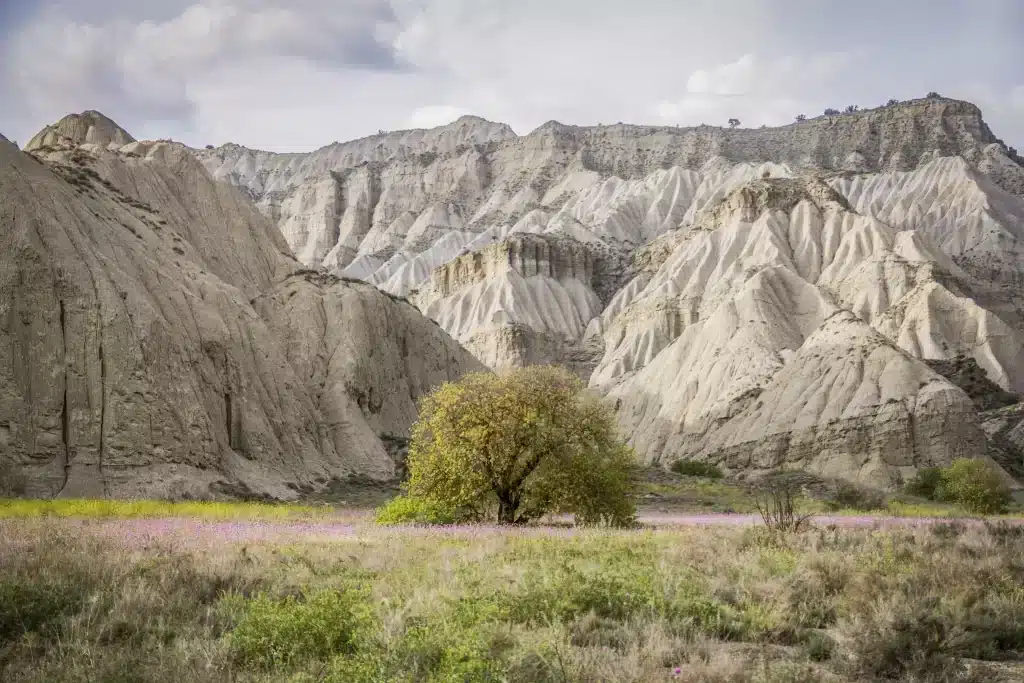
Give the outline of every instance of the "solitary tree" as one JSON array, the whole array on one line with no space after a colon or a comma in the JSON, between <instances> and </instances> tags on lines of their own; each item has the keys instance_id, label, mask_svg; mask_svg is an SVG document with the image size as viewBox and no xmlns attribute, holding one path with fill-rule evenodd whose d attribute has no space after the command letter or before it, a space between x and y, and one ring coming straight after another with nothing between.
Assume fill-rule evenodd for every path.
<instances>
[{"instance_id":1,"label":"solitary tree","mask_svg":"<svg viewBox=\"0 0 1024 683\"><path fill-rule=\"evenodd\" d=\"M740 120L735 118L731 118L730 120L729 118L728 125L732 128L736 128L741 124Z\"/></svg>"},{"instance_id":2,"label":"solitary tree","mask_svg":"<svg viewBox=\"0 0 1024 683\"><path fill-rule=\"evenodd\" d=\"M899 104L900 103L898 99L893 98L888 100L886 106L895 106Z\"/></svg>"},{"instance_id":3,"label":"solitary tree","mask_svg":"<svg viewBox=\"0 0 1024 683\"><path fill-rule=\"evenodd\" d=\"M471 511L476 519L493 519L506 524L524 523L550 512L573 513L581 523L629 524L634 516L630 482L634 455L618 437L613 410L586 392L578 378L566 370L551 366L535 366L497 374L479 373L466 375L458 382L444 384L421 401L419 421L413 427L408 462L407 495L427 502Z\"/></svg>"},{"instance_id":4,"label":"solitary tree","mask_svg":"<svg viewBox=\"0 0 1024 683\"><path fill-rule=\"evenodd\" d=\"M850 105L845 108L845 113L854 113L858 111L859 110L859 106L855 105Z\"/></svg>"},{"instance_id":5,"label":"solitary tree","mask_svg":"<svg viewBox=\"0 0 1024 683\"><path fill-rule=\"evenodd\" d=\"M841 113L839 111L833 108L827 108L824 112L825 117L826 116L833 116L838 115Z\"/></svg>"},{"instance_id":6,"label":"solitary tree","mask_svg":"<svg viewBox=\"0 0 1024 683\"><path fill-rule=\"evenodd\" d=\"M805 122L807 118L805 114L798 114L795 118L796 122L800 123Z\"/></svg>"},{"instance_id":7,"label":"solitary tree","mask_svg":"<svg viewBox=\"0 0 1024 683\"><path fill-rule=\"evenodd\" d=\"M941 99L941 96L938 92L932 91L926 95L927 100L928 99Z\"/></svg>"}]
</instances>

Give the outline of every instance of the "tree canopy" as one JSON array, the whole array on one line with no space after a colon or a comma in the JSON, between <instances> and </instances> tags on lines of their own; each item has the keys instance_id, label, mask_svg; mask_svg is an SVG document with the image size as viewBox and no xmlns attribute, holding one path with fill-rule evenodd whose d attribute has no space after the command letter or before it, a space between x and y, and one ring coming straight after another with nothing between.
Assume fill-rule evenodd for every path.
<instances>
[{"instance_id":1,"label":"tree canopy","mask_svg":"<svg viewBox=\"0 0 1024 683\"><path fill-rule=\"evenodd\" d=\"M421 400L420 416L413 428L408 462L409 478L406 487L410 497L467 511L475 519L519 524L553 512L574 514L579 523L629 524L634 516L631 489L632 450L619 439L613 411L597 398L587 393L579 379L567 370L552 366L535 366L498 373L473 373L454 383L446 383Z\"/></svg>"}]
</instances>

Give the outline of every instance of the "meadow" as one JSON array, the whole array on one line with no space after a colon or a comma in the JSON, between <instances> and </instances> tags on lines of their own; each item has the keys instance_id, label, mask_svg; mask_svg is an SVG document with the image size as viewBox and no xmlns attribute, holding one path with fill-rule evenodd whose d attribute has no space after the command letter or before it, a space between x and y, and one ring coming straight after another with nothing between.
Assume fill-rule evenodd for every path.
<instances>
[{"instance_id":1,"label":"meadow","mask_svg":"<svg viewBox=\"0 0 1024 683\"><path fill-rule=\"evenodd\" d=\"M727 683L798 683L814 681L1022 681L1024 673L1024 525L1008 520L912 519L850 514L818 518L802 533L771 532L749 515L719 516L648 514L653 522L634 530L579 529L560 524L526 527L377 527L365 511L340 512L328 506L86 501L0 502L0 679L6 682L279 681L306 683L533 681L540 682L705 681Z\"/></svg>"}]
</instances>

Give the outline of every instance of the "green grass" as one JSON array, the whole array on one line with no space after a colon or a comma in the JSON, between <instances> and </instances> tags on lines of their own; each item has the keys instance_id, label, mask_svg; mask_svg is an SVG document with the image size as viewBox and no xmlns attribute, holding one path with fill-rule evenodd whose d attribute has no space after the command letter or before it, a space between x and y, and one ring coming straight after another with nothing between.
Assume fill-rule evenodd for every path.
<instances>
[{"instance_id":1,"label":"green grass","mask_svg":"<svg viewBox=\"0 0 1024 683\"><path fill-rule=\"evenodd\" d=\"M35 500L23 499L0 499L0 518L70 517L87 519L108 518L126 519L184 517L211 520L306 518L330 514L331 508L320 506L242 502L174 502L151 500L108 500L86 499Z\"/></svg>"},{"instance_id":2,"label":"green grass","mask_svg":"<svg viewBox=\"0 0 1024 683\"><path fill-rule=\"evenodd\" d=\"M710 681L720 683L904 680L921 682L998 680L997 667L1009 667L1019 681L1024 644L1024 529L1007 525L956 525L891 531L818 529L787 536L760 527L625 531L593 530L515 531L471 527L456 532L357 525L356 535L329 540L243 541L205 530L173 544L133 533L148 524L126 520L112 536L107 525L84 525L58 517L0 519L0 679L7 683L151 681L337 683L616 682ZM963 678L965 660L975 660L979 678Z\"/></svg>"}]
</instances>

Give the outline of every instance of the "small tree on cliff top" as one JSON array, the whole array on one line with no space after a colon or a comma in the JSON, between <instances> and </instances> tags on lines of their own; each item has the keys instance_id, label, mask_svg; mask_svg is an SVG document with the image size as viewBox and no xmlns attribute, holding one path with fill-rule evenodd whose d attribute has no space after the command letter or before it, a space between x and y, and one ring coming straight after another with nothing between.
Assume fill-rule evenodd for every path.
<instances>
[{"instance_id":1,"label":"small tree on cliff top","mask_svg":"<svg viewBox=\"0 0 1024 683\"><path fill-rule=\"evenodd\" d=\"M549 512L573 513L580 523L630 524L635 514L630 491L633 451L618 438L613 410L585 392L579 379L565 369L538 365L497 374L471 373L455 383L446 383L422 400L419 419L413 428L408 463L410 478L406 487L412 498L471 511L476 518L515 524L535 519Z\"/></svg>"}]
</instances>

